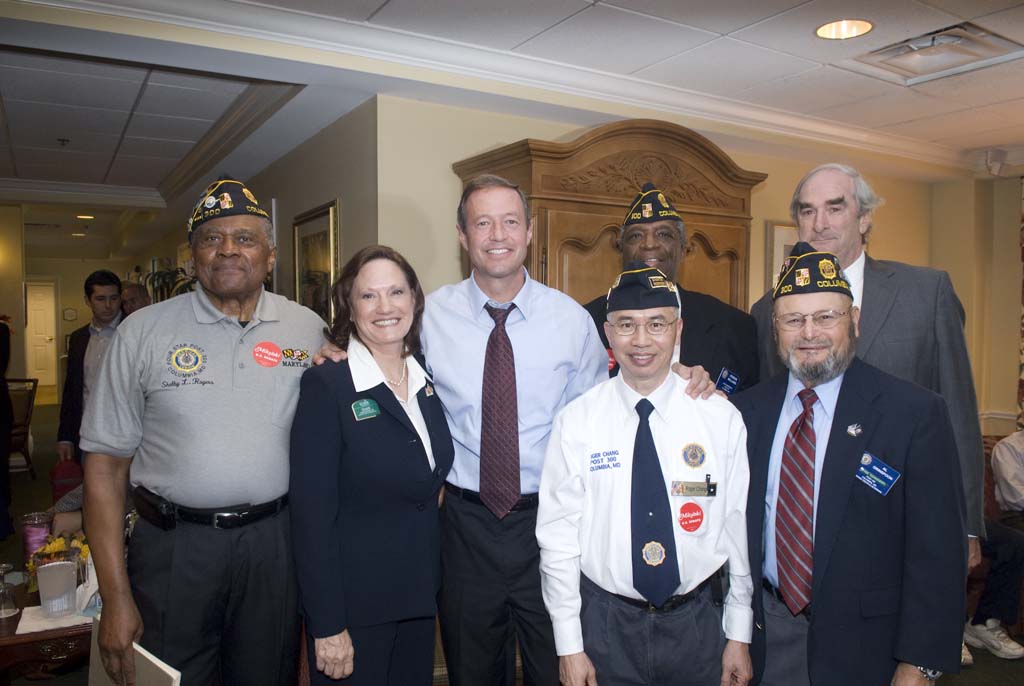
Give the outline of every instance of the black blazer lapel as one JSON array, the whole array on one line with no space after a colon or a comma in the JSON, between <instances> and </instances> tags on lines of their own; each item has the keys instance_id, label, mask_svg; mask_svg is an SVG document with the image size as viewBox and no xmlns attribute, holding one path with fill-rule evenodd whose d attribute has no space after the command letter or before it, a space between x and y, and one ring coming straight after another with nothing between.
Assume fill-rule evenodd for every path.
<instances>
[{"instance_id":1,"label":"black blazer lapel","mask_svg":"<svg viewBox=\"0 0 1024 686\"><path fill-rule=\"evenodd\" d=\"M383 384L380 384L365 391L369 394L376 400L382 409L387 412L415 435L416 431L407 414L395 397L393 392Z\"/></svg>"},{"instance_id":2,"label":"black blazer lapel","mask_svg":"<svg viewBox=\"0 0 1024 686\"><path fill-rule=\"evenodd\" d=\"M747 423L749 451L750 481L751 486L748 501L749 535L758 537L756 541L751 541L752 549L760 552L759 559L751 559L750 563L754 580L761 578L764 552L763 537L765 522L766 493L772 445L782 407L785 400L785 394L788 383L788 374L778 375L766 382L764 397L758 400L758 405L752 412L746 413L744 418Z\"/></svg>"},{"instance_id":3,"label":"black blazer lapel","mask_svg":"<svg viewBox=\"0 0 1024 686\"><path fill-rule=\"evenodd\" d=\"M428 380L427 385L418 392L417 400L425 421L433 450L432 450L435 463L434 476L445 475L451 466L452 453L450 449L451 439L442 405L434 392L430 391L433 397L427 395L427 388L433 388L432 383Z\"/></svg>"},{"instance_id":4,"label":"black blazer lapel","mask_svg":"<svg viewBox=\"0 0 1024 686\"><path fill-rule=\"evenodd\" d=\"M856 479L855 475L861 458L874 429L878 425L877 414L871 403L877 393L867 382L864 363L855 358L845 374L838 397L823 465L815 524L813 552L813 578L812 599L817 594L826 571L836 538L846 513L849 498ZM860 425L860 432L849 430L852 425Z\"/></svg>"},{"instance_id":5,"label":"black blazer lapel","mask_svg":"<svg viewBox=\"0 0 1024 686\"><path fill-rule=\"evenodd\" d=\"M881 330L895 301L899 286L894 272L869 256L865 256L864 280L862 298L862 309L859 327L859 337L857 343L857 356L863 359Z\"/></svg>"}]
</instances>

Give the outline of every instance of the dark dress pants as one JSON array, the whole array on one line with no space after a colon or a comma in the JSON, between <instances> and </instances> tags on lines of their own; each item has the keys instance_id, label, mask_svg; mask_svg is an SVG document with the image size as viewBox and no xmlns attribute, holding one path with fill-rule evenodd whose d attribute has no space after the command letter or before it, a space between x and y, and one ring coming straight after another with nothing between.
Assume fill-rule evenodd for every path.
<instances>
[{"instance_id":1,"label":"dark dress pants","mask_svg":"<svg viewBox=\"0 0 1024 686\"><path fill-rule=\"evenodd\" d=\"M442 637L451 686L513 686L514 641L518 639L523 663L524 686L558 686L558 660L555 650L552 626L541 595L538 546L535 535L536 509L511 512L500 521L484 506L458 497L448 492L441 510L441 530L443 575L439 609Z\"/></svg>"},{"instance_id":2,"label":"dark dress pants","mask_svg":"<svg viewBox=\"0 0 1024 686\"><path fill-rule=\"evenodd\" d=\"M313 637L307 635L307 646L311 686L321 686L331 684L343 684L347 686L430 686L433 681L433 669L435 638L435 617L411 619L365 627L352 627L348 629L354 650L354 670L350 677L338 680L332 679L317 669Z\"/></svg>"},{"instance_id":3,"label":"dark dress pants","mask_svg":"<svg viewBox=\"0 0 1024 686\"><path fill-rule=\"evenodd\" d=\"M182 684L213 686L294 685L296 676L299 622L288 514L288 510L234 530L178 522L176 528L165 532L142 519L137 520L128 548L128 570L134 598L145 624L141 645L182 672Z\"/></svg>"},{"instance_id":4,"label":"dark dress pants","mask_svg":"<svg viewBox=\"0 0 1024 686\"><path fill-rule=\"evenodd\" d=\"M1020 605L1022 576L1024 572L1024 532L992 520L986 520L986 537L981 543L983 557L990 560L990 569L985 581L985 585L972 623L981 624L990 618L994 618L1007 625L1016 624Z\"/></svg>"},{"instance_id":5,"label":"dark dress pants","mask_svg":"<svg viewBox=\"0 0 1024 686\"><path fill-rule=\"evenodd\" d=\"M719 686L721 682L722 655L725 645L721 611L714 606L710 589L705 587L695 599L667 612L652 612L632 605L600 588L584 576L581 580L581 620L585 652L594 665L598 684L612 686Z\"/></svg>"}]
</instances>

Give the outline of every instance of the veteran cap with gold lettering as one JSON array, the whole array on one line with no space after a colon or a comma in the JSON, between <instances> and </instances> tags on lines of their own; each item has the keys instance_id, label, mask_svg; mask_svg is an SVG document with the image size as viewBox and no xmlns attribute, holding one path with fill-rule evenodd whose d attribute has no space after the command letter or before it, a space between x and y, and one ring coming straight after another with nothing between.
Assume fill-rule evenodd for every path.
<instances>
[{"instance_id":1,"label":"veteran cap with gold lettering","mask_svg":"<svg viewBox=\"0 0 1024 686\"><path fill-rule=\"evenodd\" d=\"M207 187L200 197L187 224L189 244L196 230L205 222L216 218L240 215L258 216L270 221L269 213L261 208L255 196L243 183L225 174Z\"/></svg>"},{"instance_id":2,"label":"veteran cap with gold lettering","mask_svg":"<svg viewBox=\"0 0 1024 686\"><path fill-rule=\"evenodd\" d=\"M647 182L632 202L623 222L624 226L670 220L682 221L681 217L661 190L655 187L653 183Z\"/></svg>"},{"instance_id":3,"label":"veteran cap with gold lettering","mask_svg":"<svg viewBox=\"0 0 1024 686\"><path fill-rule=\"evenodd\" d=\"M773 300L783 296L822 292L837 292L853 298L852 291L835 255L827 252L817 251L808 243L800 241L796 244L783 265L773 295Z\"/></svg>"},{"instance_id":4,"label":"veteran cap with gold lettering","mask_svg":"<svg viewBox=\"0 0 1024 686\"><path fill-rule=\"evenodd\" d=\"M609 291L607 298L607 312L622 310L640 310L664 307L680 307L676 285L659 270L642 262L631 262L619 275Z\"/></svg>"}]
</instances>

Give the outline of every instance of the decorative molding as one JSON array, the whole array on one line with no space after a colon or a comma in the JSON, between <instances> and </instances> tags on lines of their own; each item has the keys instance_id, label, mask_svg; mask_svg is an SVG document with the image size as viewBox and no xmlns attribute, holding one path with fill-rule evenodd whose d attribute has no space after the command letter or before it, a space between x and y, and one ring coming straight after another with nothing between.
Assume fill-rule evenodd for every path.
<instances>
[{"instance_id":1,"label":"decorative molding","mask_svg":"<svg viewBox=\"0 0 1024 686\"><path fill-rule=\"evenodd\" d=\"M248 4L244 13L215 0L134 0L131 5L89 0L21 0L24 4L134 19L318 50L413 68L415 73L396 75L442 86L454 85L431 71L478 79L476 83L456 86L494 93L488 82L540 89L559 102L567 95L647 108L702 120L714 126L731 125L758 132L814 142L850 147L861 151L965 170L971 169L975 158L949 148L832 121L762 107L627 76L567 65L507 51L473 46L369 24ZM395 70L385 64L360 63L357 69L382 76L395 76ZM546 100L530 93L513 96L519 99ZM64 16L51 21L72 26L70 18ZM565 105L593 109L593 104Z\"/></svg>"},{"instance_id":2,"label":"decorative molding","mask_svg":"<svg viewBox=\"0 0 1024 686\"><path fill-rule=\"evenodd\" d=\"M176 198L214 168L274 114L299 93L304 87L300 85L272 83L254 83L245 89L206 133L158 186L164 198Z\"/></svg>"},{"instance_id":3,"label":"decorative molding","mask_svg":"<svg viewBox=\"0 0 1024 686\"><path fill-rule=\"evenodd\" d=\"M607 195L626 195L633 193L647 181L651 181L668 195L676 205L697 205L742 210L742 200L728 197L692 168L671 157L650 153L638 155L631 152L622 152L604 158L578 171L560 178L558 182L562 190L589 196L596 193Z\"/></svg>"},{"instance_id":4,"label":"decorative molding","mask_svg":"<svg viewBox=\"0 0 1024 686\"><path fill-rule=\"evenodd\" d=\"M10 178L0 178L0 201L17 203L76 204L86 203L91 206L115 206L139 208L166 208L166 202L158 191L151 188L84 183L59 182Z\"/></svg>"},{"instance_id":5,"label":"decorative molding","mask_svg":"<svg viewBox=\"0 0 1024 686\"><path fill-rule=\"evenodd\" d=\"M1017 414L1012 412L999 411L983 410L979 412L979 420L1003 420L1016 422Z\"/></svg>"}]
</instances>

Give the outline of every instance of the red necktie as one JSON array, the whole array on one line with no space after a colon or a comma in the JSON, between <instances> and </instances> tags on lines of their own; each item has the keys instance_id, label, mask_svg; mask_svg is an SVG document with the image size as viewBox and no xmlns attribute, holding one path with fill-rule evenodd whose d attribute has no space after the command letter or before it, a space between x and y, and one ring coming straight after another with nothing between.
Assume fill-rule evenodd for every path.
<instances>
[{"instance_id":1,"label":"red necktie","mask_svg":"<svg viewBox=\"0 0 1024 686\"><path fill-rule=\"evenodd\" d=\"M795 617L810 603L812 585L815 452L815 434L813 426L813 405L818 397L813 389L803 389L798 394L804 410L793 423L786 437L782 455L776 511L776 554L780 592L787 606Z\"/></svg>"},{"instance_id":2,"label":"red necktie","mask_svg":"<svg viewBox=\"0 0 1024 686\"><path fill-rule=\"evenodd\" d=\"M518 417L514 354L505 327L506 320L514 305L506 309L494 308L486 304L485 308L495 323L487 343L483 375L480 462L480 496L483 503L500 519L507 515L520 497L519 447Z\"/></svg>"}]
</instances>

